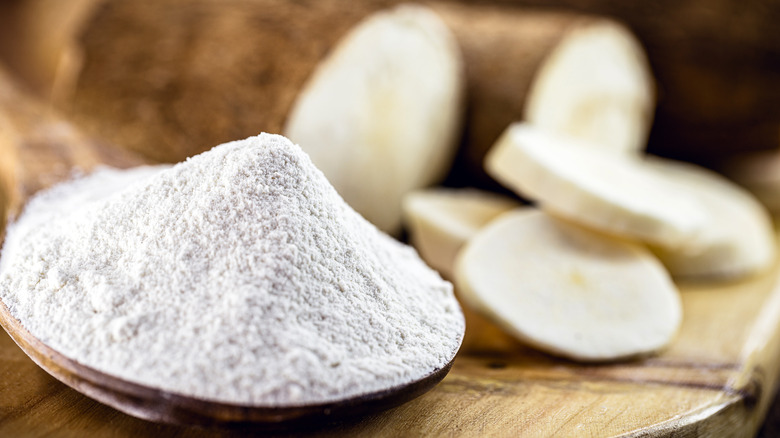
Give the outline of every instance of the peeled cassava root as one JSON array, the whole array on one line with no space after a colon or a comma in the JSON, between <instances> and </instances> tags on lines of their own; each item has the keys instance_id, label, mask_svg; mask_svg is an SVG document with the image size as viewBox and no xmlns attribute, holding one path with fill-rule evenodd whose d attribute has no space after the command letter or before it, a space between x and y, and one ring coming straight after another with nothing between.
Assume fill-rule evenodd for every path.
<instances>
[{"instance_id":1,"label":"peeled cassava root","mask_svg":"<svg viewBox=\"0 0 780 438\"><path fill-rule=\"evenodd\" d=\"M377 12L361 22L339 41L328 56L319 64L300 92L287 120L283 133L304 149L345 200L371 222L387 232L398 232L401 224L401 198L409 191L441 181L451 165L460 128L462 112L463 68L459 50L452 35L434 12L422 6L402 5L390 10Z\"/></svg>"},{"instance_id":2,"label":"peeled cassava root","mask_svg":"<svg viewBox=\"0 0 780 438\"><path fill-rule=\"evenodd\" d=\"M456 263L456 286L467 303L499 324L509 333L544 351L574 359L588 361L610 360L654 352L666 346L676 334L682 315L679 293L658 260L644 247L597 233L553 218L538 210L526 210L506 214L493 221L466 244Z\"/></svg>"},{"instance_id":3,"label":"peeled cassava root","mask_svg":"<svg viewBox=\"0 0 780 438\"><path fill-rule=\"evenodd\" d=\"M720 277L738 277L766 269L775 258L774 235L768 213L749 193L713 173L695 166L658 158L643 159L598 152L585 143L524 124L516 124L509 127L485 161L488 171L500 181L522 194L538 201L542 208L580 224L609 233L650 244L674 276L703 278Z\"/></svg>"},{"instance_id":4,"label":"peeled cassava root","mask_svg":"<svg viewBox=\"0 0 780 438\"><path fill-rule=\"evenodd\" d=\"M440 188L417 191L410 193L405 197L403 202L405 222L412 243L426 263L441 273L445 278L452 279L455 259L462 246L482 228L501 214L519 207L519 203L511 198L489 192L472 189L447 189Z\"/></svg>"}]
</instances>

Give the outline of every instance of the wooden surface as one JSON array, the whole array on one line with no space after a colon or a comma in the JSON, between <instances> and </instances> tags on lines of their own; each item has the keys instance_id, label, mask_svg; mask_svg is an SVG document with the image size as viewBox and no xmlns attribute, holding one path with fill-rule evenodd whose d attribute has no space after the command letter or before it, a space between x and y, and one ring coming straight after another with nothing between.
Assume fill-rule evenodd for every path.
<instances>
[{"instance_id":1,"label":"wooden surface","mask_svg":"<svg viewBox=\"0 0 780 438\"><path fill-rule=\"evenodd\" d=\"M678 340L663 354L638 361L588 366L556 359L526 349L516 348L459 355L450 374L432 391L411 402L383 413L312 430L296 430L295 435L309 434L319 436L368 435L393 436L430 435L593 436L633 435L674 436L750 436L757 430L772 398L780 367L780 294L775 271L740 283L717 286L682 286L685 318ZM4 333L0 337L0 436L20 437L145 436L227 437L247 435L257 431L248 425L225 429L203 429L160 425L133 418L91 400L57 382L35 365Z\"/></svg>"},{"instance_id":2,"label":"wooden surface","mask_svg":"<svg viewBox=\"0 0 780 438\"><path fill-rule=\"evenodd\" d=\"M99 164L121 167L140 166L144 161L128 152L115 148L107 147L106 143L86 135L46 105L31 98L0 65L0 234L5 228L6 219L15 217L29 198L38 191L70 177L75 170L87 171Z\"/></svg>"}]
</instances>

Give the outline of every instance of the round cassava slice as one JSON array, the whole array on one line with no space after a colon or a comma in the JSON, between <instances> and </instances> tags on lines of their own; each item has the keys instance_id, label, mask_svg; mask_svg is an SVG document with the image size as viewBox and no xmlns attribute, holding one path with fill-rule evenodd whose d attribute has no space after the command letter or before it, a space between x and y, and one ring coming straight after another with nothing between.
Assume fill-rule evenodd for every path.
<instances>
[{"instance_id":1,"label":"round cassava slice","mask_svg":"<svg viewBox=\"0 0 780 438\"><path fill-rule=\"evenodd\" d=\"M638 153L644 149L653 116L654 106L654 86L651 72L640 44L627 28L615 22L604 21L579 26L568 32L541 66L531 87L525 109L525 119L537 126L590 141L593 145L617 153Z\"/></svg>"},{"instance_id":2,"label":"round cassava slice","mask_svg":"<svg viewBox=\"0 0 780 438\"><path fill-rule=\"evenodd\" d=\"M733 278L758 272L769 267L775 259L776 249L776 240L770 215L757 199L744 189L715 173L694 165L655 157L644 160L648 167L678 187L679 191L689 193L702 203L708 212L708 218L695 248L672 251L661 248L653 249L673 276L684 278Z\"/></svg>"},{"instance_id":3,"label":"round cassava slice","mask_svg":"<svg viewBox=\"0 0 780 438\"><path fill-rule=\"evenodd\" d=\"M485 163L487 171L500 182L522 195L537 201L542 208L562 217L607 233L648 242L671 251L695 246L702 228L708 220L706 208L690 193L681 191L662 176L648 168L640 158L601 151L582 141L559 135L525 123L515 123L508 128L488 154Z\"/></svg>"},{"instance_id":4,"label":"round cassava slice","mask_svg":"<svg viewBox=\"0 0 780 438\"><path fill-rule=\"evenodd\" d=\"M456 165L458 174L485 187L495 186L483 169L484 156L506 127L515 120L527 120L555 131L592 141L593 145L611 150L638 154L645 146L654 111L655 95L652 74L640 43L628 28L609 18L570 11L538 8L500 7L489 2L433 2L432 6L454 33L462 50L466 71L468 106L463 142Z\"/></svg>"},{"instance_id":5,"label":"round cassava slice","mask_svg":"<svg viewBox=\"0 0 780 438\"><path fill-rule=\"evenodd\" d=\"M434 184L444 177L455 155L462 111L463 68L459 50L453 35L434 12L423 6L402 5L370 15L342 38L327 58L320 63L299 94L285 126L286 135L301 146L347 202L367 219L385 232L396 233L400 230L402 196L410 191Z\"/></svg>"},{"instance_id":6,"label":"round cassava slice","mask_svg":"<svg viewBox=\"0 0 780 438\"><path fill-rule=\"evenodd\" d=\"M493 221L468 242L459 255L456 265L456 286L465 302L494 320L511 334L543 351L577 360L588 361L611 360L645 354L661 349L672 340L680 325L682 313L680 295L662 265L645 247L595 232L552 217L538 209L506 213Z\"/></svg>"},{"instance_id":7,"label":"round cassava slice","mask_svg":"<svg viewBox=\"0 0 780 438\"><path fill-rule=\"evenodd\" d=\"M501 214L519 206L518 202L502 195L475 189L448 189L439 188L415 191L406 196L403 203L404 215L411 242L418 251L423 260L447 278L453 278L453 271L456 255L466 241L475 235L482 227Z\"/></svg>"}]
</instances>

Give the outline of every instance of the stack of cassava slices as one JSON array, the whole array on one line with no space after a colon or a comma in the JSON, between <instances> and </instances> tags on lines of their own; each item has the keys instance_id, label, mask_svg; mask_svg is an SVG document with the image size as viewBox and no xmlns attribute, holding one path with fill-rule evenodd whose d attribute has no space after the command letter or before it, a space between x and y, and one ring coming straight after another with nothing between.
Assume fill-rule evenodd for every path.
<instances>
[{"instance_id":1,"label":"stack of cassava slices","mask_svg":"<svg viewBox=\"0 0 780 438\"><path fill-rule=\"evenodd\" d=\"M657 352L672 342L683 317L679 293L672 279L702 281L730 281L768 269L775 259L775 238L771 219L765 208L749 193L719 175L698 166L642 154L652 119L653 83L640 47L624 28L594 25L569 35L543 60L530 84L522 115L507 127L480 161L489 176L534 206L491 192L446 188L422 190L407 194L404 200L405 219L411 240L425 260L453 282L464 304L499 325L505 333L548 353L585 361L613 360ZM480 350L488 341L479 336L467 336L464 348Z\"/></svg>"},{"instance_id":2,"label":"stack of cassava slices","mask_svg":"<svg viewBox=\"0 0 780 438\"><path fill-rule=\"evenodd\" d=\"M506 333L544 351L579 360L609 360L651 353L671 342L683 318L679 295L672 279L733 280L768 268L775 258L775 238L768 213L751 195L714 173L691 165L642 155L654 113L654 84L642 47L627 29L613 20L574 13L448 3L383 8L395 1L372 0L358 3L329 0L223 2L206 0L185 11L176 0L134 1L82 0L79 13L64 14L68 1L54 6L50 15L74 17L56 33L43 23L28 29L46 29L58 42L42 40L27 49L51 72L54 103L92 132L155 160L175 162L222 142L266 131L284 133L304 148L349 204L384 231L398 235L404 218L411 240L425 260L453 282L464 304L498 324ZM497 186L496 181L535 206L494 193L471 189L422 189L441 182L447 174L461 185Z\"/></svg>"},{"instance_id":3,"label":"stack of cassava slices","mask_svg":"<svg viewBox=\"0 0 780 438\"><path fill-rule=\"evenodd\" d=\"M535 201L536 207L518 207L494 194L467 190L435 189L408 194L404 205L412 240L426 261L454 280L461 299L469 306L493 320L508 333L544 351L579 360L609 360L649 353L665 347L674 337L682 318L680 299L670 276L682 279L709 280L731 280L767 269L775 258L775 241L770 216L752 196L718 175L696 166L668 160L600 150L597 144L562 136L524 122L511 125L488 155L485 165L490 174L525 198Z\"/></svg>"}]
</instances>

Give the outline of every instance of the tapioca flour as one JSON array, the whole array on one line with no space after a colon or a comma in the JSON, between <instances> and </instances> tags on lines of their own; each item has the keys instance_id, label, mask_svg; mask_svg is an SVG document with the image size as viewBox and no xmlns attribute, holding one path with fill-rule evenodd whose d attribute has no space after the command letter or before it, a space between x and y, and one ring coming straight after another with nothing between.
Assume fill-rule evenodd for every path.
<instances>
[{"instance_id":1,"label":"tapioca flour","mask_svg":"<svg viewBox=\"0 0 780 438\"><path fill-rule=\"evenodd\" d=\"M0 297L12 313L35 337L77 362L130 381L189 396L224 402L270 406L288 406L335 401L411 383L445 366L454 357L462 338L465 322L450 285L426 266L412 249L383 234L347 206L304 152L281 136L263 135L225 144L172 167L147 167L127 171L104 169L38 195L8 232L0 269Z\"/></svg>"}]
</instances>

